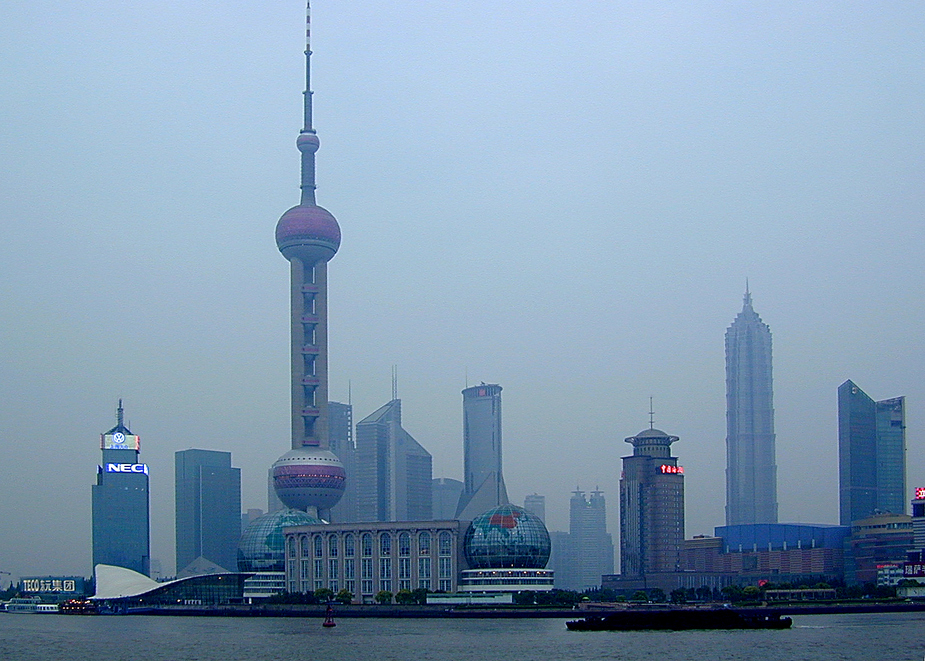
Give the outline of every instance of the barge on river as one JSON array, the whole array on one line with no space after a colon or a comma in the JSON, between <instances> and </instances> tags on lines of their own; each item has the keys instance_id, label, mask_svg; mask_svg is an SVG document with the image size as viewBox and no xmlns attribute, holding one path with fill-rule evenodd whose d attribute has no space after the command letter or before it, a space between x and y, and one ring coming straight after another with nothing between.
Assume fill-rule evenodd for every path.
<instances>
[{"instance_id":1,"label":"barge on river","mask_svg":"<svg viewBox=\"0 0 925 661\"><path fill-rule=\"evenodd\" d=\"M567 629L574 631L686 630L707 629L784 629L792 627L791 617L782 617L778 610L744 611L724 608L710 609L675 609L628 609L614 612L603 615L587 616L580 620L566 622Z\"/></svg>"}]
</instances>

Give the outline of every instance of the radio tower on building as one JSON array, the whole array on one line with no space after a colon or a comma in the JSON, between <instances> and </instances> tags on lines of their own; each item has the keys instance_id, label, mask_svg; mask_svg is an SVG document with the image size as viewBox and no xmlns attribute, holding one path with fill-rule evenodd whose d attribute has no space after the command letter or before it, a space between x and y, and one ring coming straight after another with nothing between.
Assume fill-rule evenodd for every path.
<instances>
[{"instance_id":1,"label":"radio tower on building","mask_svg":"<svg viewBox=\"0 0 925 661\"><path fill-rule=\"evenodd\" d=\"M301 202L284 213L278 222L275 234L278 248L290 263L291 285L291 424L292 448L273 464L273 481L278 497L287 507L305 511L314 516L327 518L327 511L340 500L345 488L345 471L340 461L328 448L327 263L337 252L341 239L340 227L332 214L315 203L315 154L319 147L319 141L312 123L312 94L310 80L310 3L307 3L306 36L306 85L304 95L304 124L296 143L301 155Z\"/></svg>"}]
</instances>

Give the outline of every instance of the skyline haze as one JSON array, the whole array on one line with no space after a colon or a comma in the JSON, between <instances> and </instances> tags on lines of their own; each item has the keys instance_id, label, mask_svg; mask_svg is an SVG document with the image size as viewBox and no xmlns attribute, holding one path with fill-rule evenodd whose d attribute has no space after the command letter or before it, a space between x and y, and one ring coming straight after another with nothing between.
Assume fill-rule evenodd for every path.
<instances>
[{"instance_id":1,"label":"skyline haze","mask_svg":"<svg viewBox=\"0 0 925 661\"><path fill-rule=\"evenodd\" d=\"M545 495L547 528L566 530L570 491L598 487L616 504L625 438L646 427L649 396L655 396L655 426L677 433L685 471L686 536L711 533L724 519L725 417L723 332L739 306L746 279L774 336L774 400L780 522L838 522L837 386L849 378L882 398L907 397L908 489L925 485L923 305L925 65L920 57L925 7L904 3L782 3L630 2L527 3L313 2L314 121L323 141L317 156L318 203L337 214L344 244L329 266L329 399L352 403L360 421L390 397L392 365L398 366L404 426L433 456L433 476L463 478L461 388L483 381L504 384L504 477L512 503L536 492ZM304 3L113 3L51 1L0 5L1 148L7 157L0 195L4 240L0 246L0 512L9 527L0 541L0 569L17 575L90 574L90 490L99 456L98 440L122 397L150 469L152 555L168 572L174 557L173 453L192 448L231 452L241 470L243 509L266 506L266 469L290 443L289 272L272 239L279 212L299 202L298 153L292 146L302 121ZM608 529L619 530L615 507L610 507Z\"/></svg>"}]
</instances>

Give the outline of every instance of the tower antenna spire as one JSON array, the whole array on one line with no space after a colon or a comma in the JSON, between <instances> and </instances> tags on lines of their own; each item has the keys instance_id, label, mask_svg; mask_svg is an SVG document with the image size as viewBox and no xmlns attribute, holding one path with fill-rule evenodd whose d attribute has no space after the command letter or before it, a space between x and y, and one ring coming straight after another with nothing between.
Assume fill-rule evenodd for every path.
<instances>
[{"instance_id":1,"label":"tower antenna spire","mask_svg":"<svg viewBox=\"0 0 925 661\"><path fill-rule=\"evenodd\" d=\"M304 96L304 114L303 127L297 142L298 147L302 155L301 160L301 204L315 204L315 153L318 149L320 144L313 126L312 107L311 73L310 69L311 55L311 19L310 2L306 2L306 45L305 49L306 65L305 69L306 77Z\"/></svg>"},{"instance_id":2,"label":"tower antenna spire","mask_svg":"<svg viewBox=\"0 0 925 661\"><path fill-rule=\"evenodd\" d=\"M124 416L123 401L121 397L118 401L117 414L117 426L122 427L124 422Z\"/></svg>"},{"instance_id":3,"label":"tower antenna spire","mask_svg":"<svg viewBox=\"0 0 925 661\"><path fill-rule=\"evenodd\" d=\"M654 417L653 400L653 396L650 396L650 408L649 412L650 424L650 429L654 429Z\"/></svg>"},{"instance_id":4,"label":"tower antenna spire","mask_svg":"<svg viewBox=\"0 0 925 661\"><path fill-rule=\"evenodd\" d=\"M746 284L744 298L744 304L746 307L750 307L752 303L750 291L748 278L746 276Z\"/></svg>"}]
</instances>

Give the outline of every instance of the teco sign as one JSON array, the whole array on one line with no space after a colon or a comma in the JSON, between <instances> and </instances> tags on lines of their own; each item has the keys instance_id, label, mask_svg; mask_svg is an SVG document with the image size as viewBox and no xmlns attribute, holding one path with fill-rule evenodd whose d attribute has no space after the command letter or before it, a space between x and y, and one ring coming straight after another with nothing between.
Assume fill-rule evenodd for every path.
<instances>
[{"instance_id":1,"label":"teco sign","mask_svg":"<svg viewBox=\"0 0 925 661\"><path fill-rule=\"evenodd\" d=\"M142 473L146 475L148 474L148 468L146 464L113 463L107 463L106 466L105 471L109 473L117 472L118 473Z\"/></svg>"},{"instance_id":2,"label":"teco sign","mask_svg":"<svg viewBox=\"0 0 925 661\"><path fill-rule=\"evenodd\" d=\"M661 465L659 468L660 472L664 474L683 474L684 470L682 466Z\"/></svg>"}]
</instances>

